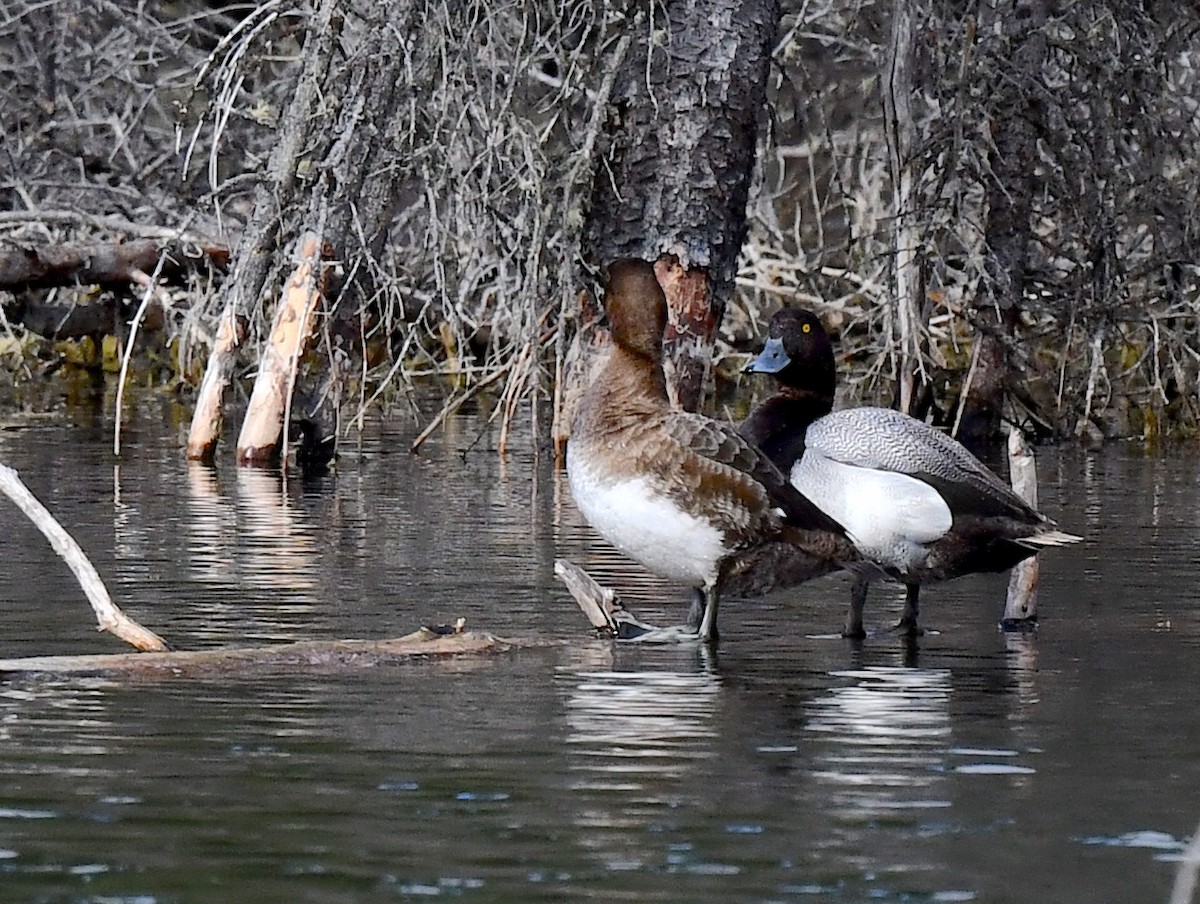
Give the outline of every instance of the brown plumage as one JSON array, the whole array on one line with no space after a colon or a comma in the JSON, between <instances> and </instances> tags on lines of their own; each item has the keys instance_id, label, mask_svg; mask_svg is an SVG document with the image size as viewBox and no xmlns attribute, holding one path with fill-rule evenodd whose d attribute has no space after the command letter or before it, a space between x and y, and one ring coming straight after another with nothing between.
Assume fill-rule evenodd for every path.
<instances>
[{"instance_id":1,"label":"brown plumage","mask_svg":"<svg viewBox=\"0 0 1200 904\"><path fill-rule=\"evenodd\" d=\"M568 448L568 471L577 505L595 529L623 552L661 576L703 590L705 606L698 632L703 640L715 639L718 592L731 588L760 592L825 573L838 566L839 557L856 557L840 526L805 498L760 451L740 437L732 426L670 407L662 367L662 339L667 317L666 301L649 262L629 260L611 264L605 305L615 343L611 357L580 403Z\"/></svg>"}]
</instances>

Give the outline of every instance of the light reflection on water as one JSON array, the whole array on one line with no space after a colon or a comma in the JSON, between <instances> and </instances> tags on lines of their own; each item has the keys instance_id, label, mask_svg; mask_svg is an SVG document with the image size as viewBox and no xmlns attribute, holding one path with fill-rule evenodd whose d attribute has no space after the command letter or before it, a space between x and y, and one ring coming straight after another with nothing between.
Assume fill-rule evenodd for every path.
<instances>
[{"instance_id":1,"label":"light reflection on water","mask_svg":"<svg viewBox=\"0 0 1200 904\"><path fill-rule=\"evenodd\" d=\"M928 621L942 631L909 650L886 635L859 645L808 636L838 627L846 598L843 580L820 581L764 602L732 602L723 612L724 639L717 653L620 647L595 639L551 573L557 554L583 563L655 621L679 620L687 596L640 572L594 540L543 456L497 457L486 439L462 457L484 428L468 414L416 459L398 452L411 437L377 428L331 477L308 483L266 472L185 467L173 435L144 414L130 426L128 456L114 472L103 433L53 425L0 433L0 461L13 464L90 552L120 603L183 646L340 636L392 636L458 616L501 635L539 634L569 641L558 649L326 674L278 674L221 681L8 680L0 683L0 901L355 902L445 897L496 900L1026 902L1166 901L1179 851L1200 816L1200 687L1196 671L1200 472L1189 457L1143 458L1129 449L1042 452L1042 500L1088 543L1047 556L1042 583L1043 626L1037 637L1003 637L995 631L1004 581L970 578L923 593ZM69 574L21 520L0 508L0 584L7 620L0 655L113 651L115 643L96 635ZM867 610L873 624L893 621L896 599L881 591Z\"/></svg>"},{"instance_id":2,"label":"light reflection on water","mask_svg":"<svg viewBox=\"0 0 1200 904\"><path fill-rule=\"evenodd\" d=\"M814 713L805 730L824 735L823 744L833 751L816 756L813 777L828 787L829 798L849 821L875 818L891 810L950 807L950 801L936 794L942 778L938 771L951 730L948 704L951 692L949 670L896 667L874 667L865 669L830 672L832 679L848 679L854 683L834 687L812 704Z\"/></svg>"}]
</instances>

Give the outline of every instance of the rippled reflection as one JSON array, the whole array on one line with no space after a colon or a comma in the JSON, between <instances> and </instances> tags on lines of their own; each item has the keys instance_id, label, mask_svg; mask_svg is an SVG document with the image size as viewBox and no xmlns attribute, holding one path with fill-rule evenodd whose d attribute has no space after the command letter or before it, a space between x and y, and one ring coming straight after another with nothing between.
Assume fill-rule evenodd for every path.
<instances>
[{"instance_id":1,"label":"rippled reflection","mask_svg":"<svg viewBox=\"0 0 1200 904\"><path fill-rule=\"evenodd\" d=\"M577 675L578 683L567 701L568 742L574 755L573 770L584 775L575 787L606 790L645 791L648 787L647 779L678 778L687 772L693 762L714 756L711 742L719 731L713 719L720 686L712 673L687 674L676 672L596 672Z\"/></svg>"},{"instance_id":2,"label":"rippled reflection","mask_svg":"<svg viewBox=\"0 0 1200 904\"><path fill-rule=\"evenodd\" d=\"M215 470L194 463L188 470L189 509L192 517L186 522L192 541L191 571L198 580L224 583L234 579L252 588L268 590L278 588L303 591L314 589L317 557L316 531L290 501L282 476L278 472L254 468L240 468L236 473L237 502L221 494Z\"/></svg>"},{"instance_id":3,"label":"rippled reflection","mask_svg":"<svg viewBox=\"0 0 1200 904\"><path fill-rule=\"evenodd\" d=\"M851 684L835 687L811 703L813 714L805 729L822 736L827 749L814 758L812 776L830 788L832 810L850 819L873 818L893 810L948 807L951 803L937 792L942 779L940 768L951 731L948 706L951 691L949 670L877 666L830 673L833 678L851 680Z\"/></svg>"}]
</instances>

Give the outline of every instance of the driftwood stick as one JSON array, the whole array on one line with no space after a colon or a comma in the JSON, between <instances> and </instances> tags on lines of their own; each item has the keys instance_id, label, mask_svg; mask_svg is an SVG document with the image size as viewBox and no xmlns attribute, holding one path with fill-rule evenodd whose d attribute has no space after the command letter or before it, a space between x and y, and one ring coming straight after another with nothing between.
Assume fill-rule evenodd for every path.
<instances>
[{"instance_id":1,"label":"driftwood stick","mask_svg":"<svg viewBox=\"0 0 1200 904\"><path fill-rule=\"evenodd\" d=\"M239 463L261 463L272 460L278 451L286 413L290 405L290 397L300 357L316 323L316 313L326 288L326 273L321 264L322 245L319 237L311 231L303 235L298 244L298 262L276 310L270 338L264 351L238 443L237 455Z\"/></svg>"},{"instance_id":2,"label":"driftwood stick","mask_svg":"<svg viewBox=\"0 0 1200 904\"><path fill-rule=\"evenodd\" d=\"M228 266L230 252L227 246L215 243L193 244L177 241L137 240L132 242L91 245L61 245L45 247L0 248L0 290L15 290L75 285L124 286L136 281L134 275L138 271L153 272L161 258L165 263L162 270L164 278L175 278L184 271L186 261L204 259L222 271Z\"/></svg>"},{"instance_id":3,"label":"driftwood stick","mask_svg":"<svg viewBox=\"0 0 1200 904\"><path fill-rule=\"evenodd\" d=\"M159 636L126 616L113 602L96 570L76 542L24 485L15 470L0 464L0 489L28 516L47 538L53 548L72 570L96 613L99 629L111 633L143 651L165 651L170 648Z\"/></svg>"},{"instance_id":4,"label":"driftwood stick","mask_svg":"<svg viewBox=\"0 0 1200 904\"><path fill-rule=\"evenodd\" d=\"M1031 630L1037 624L1037 595L1039 572L1038 560L1036 554L1020 562L1011 571L1006 600L1005 610L1001 625L1005 631ZM1036 510L1038 504L1036 465L1033 453L1026 443L1022 431L1014 426L1008 437L1008 452L1010 467L1010 477L1014 492Z\"/></svg>"},{"instance_id":5,"label":"driftwood stick","mask_svg":"<svg viewBox=\"0 0 1200 904\"><path fill-rule=\"evenodd\" d=\"M186 677L210 675L228 676L243 673L258 675L268 669L326 669L364 668L402 659L496 653L512 650L554 646L558 642L541 638L500 638L485 632L478 632L423 628L404 637L379 640L348 639L277 644L263 647L164 652L160 653L30 657L17 659L0 659L0 675L17 673L34 674L118 675L128 677Z\"/></svg>"},{"instance_id":6,"label":"driftwood stick","mask_svg":"<svg viewBox=\"0 0 1200 904\"><path fill-rule=\"evenodd\" d=\"M564 584L589 621L597 630L615 632L616 626L613 616L613 609L617 602L615 593L612 589L604 587L597 582L581 567L564 559L556 559L554 566L555 574Z\"/></svg>"},{"instance_id":7,"label":"driftwood stick","mask_svg":"<svg viewBox=\"0 0 1200 904\"><path fill-rule=\"evenodd\" d=\"M612 589L604 587L594 580L582 567L563 559L557 559L554 566L555 574L564 584L589 621L600 633L613 637L618 640L648 643L695 643L698 636L696 630L686 626L656 627L643 622L625 608Z\"/></svg>"}]
</instances>

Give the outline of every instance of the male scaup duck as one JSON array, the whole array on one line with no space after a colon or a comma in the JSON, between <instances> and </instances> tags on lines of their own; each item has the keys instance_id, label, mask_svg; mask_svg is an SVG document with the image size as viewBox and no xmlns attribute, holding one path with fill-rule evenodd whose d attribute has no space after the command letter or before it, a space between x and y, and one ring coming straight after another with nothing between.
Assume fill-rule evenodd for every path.
<instances>
[{"instance_id":1,"label":"male scaup duck","mask_svg":"<svg viewBox=\"0 0 1200 904\"><path fill-rule=\"evenodd\" d=\"M898 629L910 635L918 633L918 599L921 585L977 572L1006 570L1043 548L1079 542L1082 538L1060 531L1052 521L1028 505L1011 488L952 438L912 417L889 409L868 406L832 412L836 374L832 345L819 319L807 311L783 308L772 317L764 350L745 370L774 375L779 391L751 414L739 428L743 436L766 451L799 491L842 524L871 569L857 568L844 634L849 637L864 637L862 617L869 580L887 576L906 585L906 602Z\"/></svg>"},{"instance_id":2,"label":"male scaup duck","mask_svg":"<svg viewBox=\"0 0 1200 904\"><path fill-rule=\"evenodd\" d=\"M662 578L681 583L697 590L687 626L704 642L716 641L719 592L762 592L823 574L836 568L841 559L858 557L840 525L797 491L763 453L740 437L734 427L700 415L671 409L661 360L668 305L650 262L623 259L609 266L605 305L613 340L612 354L582 398L573 423L567 453L568 478L575 502L589 524L612 545Z\"/></svg>"}]
</instances>

